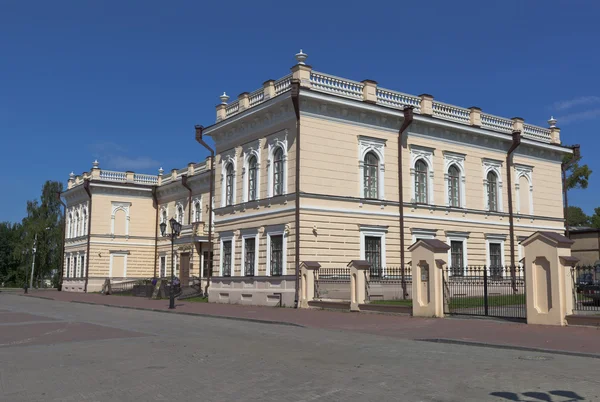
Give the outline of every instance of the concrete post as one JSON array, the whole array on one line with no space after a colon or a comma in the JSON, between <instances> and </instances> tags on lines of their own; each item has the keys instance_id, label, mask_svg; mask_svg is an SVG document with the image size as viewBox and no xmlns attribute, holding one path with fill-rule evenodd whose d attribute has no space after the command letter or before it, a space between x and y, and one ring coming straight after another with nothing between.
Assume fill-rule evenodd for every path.
<instances>
[{"instance_id":1,"label":"concrete post","mask_svg":"<svg viewBox=\"0 0 600 402\"><path fill-rule=\"evenodd\" d=\"M363 101L370 103L377 103L377 97L376 93L377 89L377 82L372 80L363 80L362 83L364 84L363 91Z\"/></svg>"},{"instance_id":2,"label":"concrete post","mask_svg":"<svg viewBox=\"0 0 600 402\"><path fill-rule=\"evenodd\" d=\"M573 308L573 280L569 269L576 264L578 259L571 256L571 247L574 242L566 237L554 232L536 232L522 242L524 249L525 258L524 262L526 285L527 323L545 325L567 325L566 316L572 314Z\"/></svg>"},{"instance_id":3,"label":"concrete post","mask_svg":"<svg viewBox=\"0 0 600 402\"><path fill-rule=\"evenodd\" d=\"M126 171L126 182L129 183L133 183L134 181L134 172L130 171Z\"/></svg>"},{"instance_id":4,"label":"concrete post","mask_svg":"<svg viewBox=\"0 0 600 402\"><path fill-rule=\"evenodd\" d=\"M366 290L367 276L371 265L368 261L362 260L353 260L347 265L350 269L350 276L351 296L350 311L360 311L359 304L364 304L366 300Z\"/></svg>"},{"instance_id":5,"label":"concrete post","mask_svg":"<svg viewBox=\"0 0 600 402\"><path fill-rule=\"evenodd\" d=\"M300 80L300 84L302 87L311 88L310 75L312 70L311 66L304 64L297 64L291 68L292 74L292 79L296 79Z\"/></svg>"},{"instance_id":6,"label":"concrete post","mask_svg":"<svg viewBox=\"0 0 600 402\"><path fill-rule=\"evenodd\" d=\"M471 107L469 108L470 112L470 125L480 127L481 125L481 109L477 107Z\"/></svg>"},{"instance_id":7,"label":"concrete post","mask_svg":"<svg viewBox=\"0 0 600 402\"><path fill-rule=\"evenodd\" d=\"M408 249L411 253L413 265L413 292L413 316L428 317L444 317L444 312L443 275L447 257L447 252L450 246L437 239L424 239L418 241L412 245Z\"/></svg>"},{"instance_id":8,"label":"concrete post","mask_svg":"<svg viewBox=\"0 0 600 402\"><path fill-rule=\"evenodd\" d=\"M550 143L559 145L561 144L560 135L560 128L556 127L552 127L551 129L550 127Z\"/></svg>"},{"instance_id":9,"label":"concrete post","mask_svg":"<svg viewBox=\"0 0 600 402\"><path fill-rule=\"evenodd\" d=\"M318 271L321 266L318 262L312 261L305 261L300 264L300 308L309 308L309 302L315 299L315 275Z\"/></svg>"},{"instance_id":10,"label":"concrete post","mask_svg":"<svg viewBox=\"0 0 600 402\"><path fill-rule=\"evenodd\" d=\"M241 111L247 109L249 106L249 94L248 92L244 92L239 95L238 96L239 106L239 110Z\"/></svg>"},{"instance_id":11,"label":"concrete post","mask_svg":"<svg viewBox=\"0 0 600 402\"><path fill-rule=\"evenodd\" d=\"M524 121L522 118L518 117L514 117L511 119L513 122L513 131L520 131L522 134L524 127Z\"/></svg>"},{"instance_id":12,"label":"concrete post","mask_svg":"<svg viewBox=\"0 0 600 402\"><path fill-rule=\"evenodd\" d=\"M420 105L420 113L424 115L432 115L433 113L433 96L428 94L422 94L419 96L421 100Z\"/></svg>"},{"instance_id":13,"label":"concrete post","mask_svg":"<svg viewBox=\"0 0 600 402\"><path fill-rule=\"evenodd\" d=\"M275 89L274 85L275 81L273 80L268 80L263 83L263 85L264 99L267 100L273 98L275 95Z\"/></svg>"}]
</instances>

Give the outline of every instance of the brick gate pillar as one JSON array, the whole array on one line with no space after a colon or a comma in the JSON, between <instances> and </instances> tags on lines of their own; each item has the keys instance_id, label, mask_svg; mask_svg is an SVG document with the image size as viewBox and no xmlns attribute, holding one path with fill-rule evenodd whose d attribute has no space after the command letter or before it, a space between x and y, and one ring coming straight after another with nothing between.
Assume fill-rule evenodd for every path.
<instances>
[{"instance_id":1,"label":"brick gate pillar","mask_svg":"<svg viewBox=\"0 0 600 402\"><path fill-rule=\"evenodd\" d=\"M443 275L447 257L447 252L450 246L437 239L422 239L410 246L408 250L411 252L412 260L412 274L413 316L428 317L444 317Z\"/></svg>"},{"instance_id":2,"label":"brick gate pillar","mask_svg":"<svg viewBox=\"0 0 600 402\"><path fill-rule=\"evenodd\" d=\"M321 266L318 262L312 261L305 261L300 264L300 308L309 308L309 302L315 299L315 274Z\"/></svg>"},{"instance_id":3,"label":"brick gate pillar","mask_svg":"<svg viewBox=\"0 0 600 402\"><path fill-rule=\"evenodd\" d=\"M522 242L525 257L524 264L526 287L527 324L553 325L567 325L566 316L572 314L573 308L573 282L570 271L570 267L575 265L578 259L571 256L571 248L573 241L557 233L551 232L536 232Z\"/></svg>"}]
</instances>

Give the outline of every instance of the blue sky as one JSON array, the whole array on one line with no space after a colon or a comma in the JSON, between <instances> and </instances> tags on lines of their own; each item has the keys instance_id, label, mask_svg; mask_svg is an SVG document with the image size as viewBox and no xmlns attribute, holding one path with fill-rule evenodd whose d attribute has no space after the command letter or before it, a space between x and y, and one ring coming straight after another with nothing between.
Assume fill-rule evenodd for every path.
<instances>
[{"instance_id":1,"label":"blue sky","mask_svg":"<svg viewBox=\"0 0 600 402\"><path fill-rule=\"evenodd\" d=\"M97 157L102 168L154 173L162 166L166 171L206 157L204 149L194 141L194 124L212 125L219 96L224 90L232 96L259 88L266 79L276 79L287 74L300 47L309 55L308 61L316 70L356 80L375 79L381 86L413 94L429 93L439 100L466 107L477 106L490 113L508 117L521 116L529 123L547 126L546 120L553 114L562 130L563 144L581 143L584 160L594 171L588 190L570 192L570 201L590 214L600 202L597 198L600 179L600 160L594 156L600 144L600 82L598 75L600 28L600 3L591 1L463 1L459 2L355 1L288 2L278 1L97 1L4 1L0 3L0 117L2 192L0 199L0 220L19 221L25 214L26 200L38 197L46 179L66 181L69 173L87 171Z\"/></svg>"}]
</instances>

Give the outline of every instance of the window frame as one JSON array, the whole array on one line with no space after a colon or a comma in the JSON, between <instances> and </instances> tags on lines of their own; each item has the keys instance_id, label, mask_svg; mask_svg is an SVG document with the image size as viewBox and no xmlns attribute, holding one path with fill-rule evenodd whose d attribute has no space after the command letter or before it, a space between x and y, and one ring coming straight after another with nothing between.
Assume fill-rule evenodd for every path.
<instances>
[{"instance_id":1,"label":"window frame","mask_svg":"<svg viewBox=\"0 0 600 402\"><path fill-rule=\"evenodd\" d=\"M452 276L465 276L465 270L468 266L468 239L470 235L470 232L454 232L446 231L446 242L450 247L447 253L448 263L448 267L449 271ZM452 266L452 242L462 242L462 257L463 261L462 265L462 272L456 274Z\"/></svg>"},{"instance_id":2,"label":"window frame","mask_svg":"<svg viewBox=\"0 0 600 402\"><path fill-rule=\"evenodd\" d=\"M379 168L380 162L376 152L370 151L365 154L363 161L363 197L366 199L379 199ZM367 161L370 156L374 159L374 164L367 162Z\"/></svg>"},{"instance_id":3,"label":"window frame","mask_svg":"<svg viewBox=\"0 0 600 402\"><path fill-rule=\"evenodd\" d=\"M366 238L371 237L380 237L380 253L381 275L385 276L387 268L386 265L386 235L388 231L388 226L363 225L359 225L360 241L360 259L366 260Z\"/></svg>"},{"instance_id":4,"label":"window frame","mask_svg":"<svg viewBox=\"0 0 600 402\"><path fill-rule=\"evenodd\" d=\"M453 163L448 169L447 174L447 194L448 198L447 202L449 207L458 208L462 207L461 197L462 199L461 182L462 176L459 168ZM457 174L451 174L452 170Z\"/></svg>"},{"instance_id":5,"label":"window frame","mask_svg":"<svg viewBox=\"0 0 600 402\"><path fill-rule=\"evenodd\" d=\"M233 164L231 162L226 165L225 170L226 175L225 178L225 206L230 206L234 205L235 180L235 170Z\"/></svg>"},{"instance_id":6,"label":"window frame","mask_svg":"<svg viewBox=\"0 0 600 402\"><path fill-rule=\"evenodd\" d=\"M259 238L257 230L252 230L251 233L242 234L241 239L241 244L242 248L241 253L241 270L242 268L241 276L251 277L258 276L258 268L259 246ZM247 242L249 240L254 240L254 250L252 250L252 259L253 271L252 275L248 275L247 267L248 259L247 260L248 255Z\"/></svg>"},{"instance_id":7,"label":"window frame","mask_svg":"<svg viewBox=\"0 0 600 402\"><path fill-rule=\"evenodd\" d=\"M258 158L253 154L251 154L248 159L248 163L247 188L246 201L254 201L258 200L257 188L258 176L259 178L258 171L259 173L258 164Z\"/></svg>"},{"instance_id":8,"label":"window frame","mask_svg":"<svg viewBox=\"0 0 600 402\"><path fill-rule=\"evenodd\" d=\"M285 172L284 167L284 151L280 146L276 146L273 152L273 164L272 195L273 197L280 196L285 194L284 187L284 182L283 180ZM282 155L278 158L278 154ZM277 192L277 187L279 189Z\"/></svg>"},{"instance_id":9,"label":"window frame","mask_svg":"<svg viewBox=\"0 0 600 402\"><path fill-rule=\"evenodd\" d=\"M283 225L278 225L278 226L267 228L267 245L266 272L266 276L283 276L287 275L287 236L285 228ZM281 236L282 242L282 252L281 271L280 275L273 275L272 270L271 255L272 257L272 238L277 236Z\"/></svg>"},{"instance_id":10,"label":"window frame","mask_svg":"<svg viewBox=\"0 0 600 402\"><path fill-rule=\"evenodd\" d=\"M498 191L498 175L493 171L489 171L486 176L487 190L487 211L494 212L499 212ZM493 185L491 179L489 178L493 177ZM493 202L493 208L492 205L492 200Z\"/></svg>"},{"instance_id":11,"label":"window frame","mask_svg":"<svg viewBox=\"0 0 600 402\"><path fill-rule=\"evenodd\" d=\"M232 236L225 237L221 237L220 244L220 251L219 272L221 277L233 277L235 272L235 238ZM230 243L230 251L229 270L229 274L225 276L225 243Z\"/></svg>"},{"instance_id":12,"label":"window frame","mask_svg":"<svg viewBox=\"0 0 600 402\"><path fill-rule=\"evenodd\" d=\"M415 161L414 168L414 202L418 204L422 204L426 205L429 204L429 167L427 163L424 159L420 158ZM425 170L417 170L420 165L424 166ZM425 194L421 194L421 187Z\"/></svg>"}]
</instances>

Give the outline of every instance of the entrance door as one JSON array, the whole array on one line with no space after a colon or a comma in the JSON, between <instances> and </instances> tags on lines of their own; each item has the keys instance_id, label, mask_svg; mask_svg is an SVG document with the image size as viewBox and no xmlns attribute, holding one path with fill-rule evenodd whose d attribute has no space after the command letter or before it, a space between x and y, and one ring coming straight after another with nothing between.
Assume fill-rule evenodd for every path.
<instances>
[{"instance_id":1,"label":"entrance door","mask_svg":"<svg viewBox=\"0 0 600 402\"><path fill-rule=\"evenodd\" d=\"M188 253L182 253L180 259L180 276L181 286L188 286L189 284L190 261L190 254Z\"/></svg>"}]
</instances>

